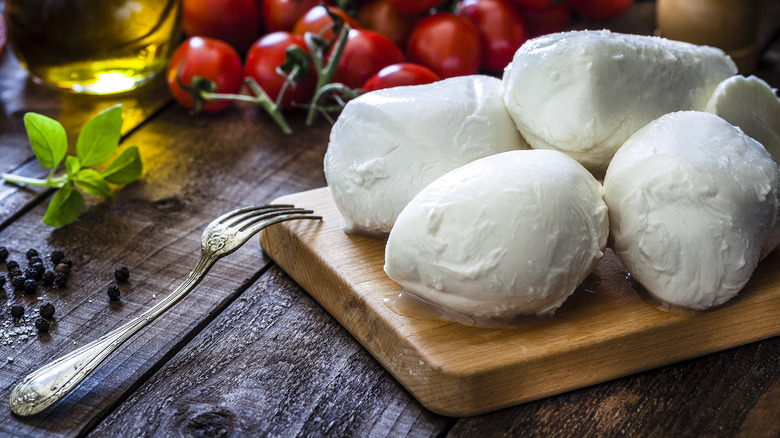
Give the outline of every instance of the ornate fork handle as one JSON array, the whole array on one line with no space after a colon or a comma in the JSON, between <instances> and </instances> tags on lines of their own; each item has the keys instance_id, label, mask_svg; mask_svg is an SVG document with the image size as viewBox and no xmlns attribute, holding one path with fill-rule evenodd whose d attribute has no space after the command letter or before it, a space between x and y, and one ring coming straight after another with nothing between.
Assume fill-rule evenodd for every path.
<instances>
[{"instance_id":1,"label":"ornate fork handle","mask_svg":"<svg viewBox=\"0 0 780 438\"><path fill-rule=\"evenodd\" d=\"M12 411L19 415L31 415L42 411L55 403L67 394L82 381L122 344L183 298L196 287L219 258L210 250L204 250L195 267L180 286L154 306L137 317L97 339L36 370L19 383L10 395L10 406Z\"/></svg>"}]
</instances>

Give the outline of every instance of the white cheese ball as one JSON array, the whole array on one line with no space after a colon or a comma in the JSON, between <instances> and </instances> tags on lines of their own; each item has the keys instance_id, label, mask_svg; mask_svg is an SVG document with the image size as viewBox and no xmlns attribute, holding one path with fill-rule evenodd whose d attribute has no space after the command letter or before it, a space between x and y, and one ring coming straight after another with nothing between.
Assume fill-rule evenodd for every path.
<instances>
[{"instance_id":1,"label":"white cheese ball","mask_svg":"<svg viewBox=\"0 0 780 438\"><path fill-rule=\"evenodd\" d=\"M457 312L482 318L508 318L520 315L544 315L553 313L574 291L601 259L606 245L609 227L606 206L602 199L601 184L576 161L557 151L524 150L503 153L480 159L450 172L430 184L409 203L400 215L388 239L384 269L389 277L403 286L404 290L430 302Z\"/></svg>"},{"instance_id":2,"label":"white cheese ball","mask_svg":"<svg viewBox=\"0 0 780 438\"><path fill-rule=\"evenodd\" d=\"M754 76L745 77L737 74L720 83L707 103L706 111L714 113L740 129L763 145L770 153L776 162L780 163L780 100L773 89L763 80Z\"/></svg>"},{"instance_id":3,"label":"white cheese ball","mask_svg":"<svg viewBox=\"0 0 780 438\"><path fill-rule=\"evenodd\" d=\"M704 110L709 97L722 80L737 73L737 68L731 59L719 49L654 37L614 33L607 31L571 31L531 39L518 49L504 73L504 101L519 130L532 147L559 150L573 157L598 176L602 175L614 153L626 139L641 127L664 114L680 110Z\"/></svg>"},{"instance_id":4,"label":"white cheese ball","mask_svg":"<svg viewBox=\"0 0 780 438\"><path fill-rule=\"evenodd\" d=\"M324 164L325 175L336 205L345 221L345 231L386 237L400 212L413 196L433 180L451 170L476 159L497 153L527 147L508 114L501 99L501 81L497 78L475 75L447 79L431 84L390 88L367 93L349 102L332 129Z\"/></svg>"},{"instance_id":5,"label":"white cheese ball","mask_svg":"<svg viewBox=\"0 0 780 438\"><path fill-rule=\"evenodd\" d=\"M767 151L757 142L715 114L688 111L668 114L649 124L631 137L616 153L604 180L605 199L609 208L612 246L633 277L655 298L672 306L701 310L722 304L736 295L746 284L760 260L769 254L780 242L780 170Z\"/></svg>"}]
</instances>

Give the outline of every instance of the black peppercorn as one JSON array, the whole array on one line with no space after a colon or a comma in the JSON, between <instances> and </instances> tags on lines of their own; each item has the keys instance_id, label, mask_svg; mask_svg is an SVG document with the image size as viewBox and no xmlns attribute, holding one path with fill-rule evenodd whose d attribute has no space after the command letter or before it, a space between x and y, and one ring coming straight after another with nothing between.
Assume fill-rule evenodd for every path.
<instances>
[{"instance_id":1,"label":"black peppercorn","mask_svg":"<svg viewBox=\"0 0 780 438\"><path fill-rule=\"evenodd\" d=\"M54 272L55 270L55 273L60 273L64 275L69 275L71 271L71 267L68 265L64 263L60 263L55 266Z\"/></svg>"},{"instance_id":2,"label":"black peppercorn","mask_svg":"<svg viewBox=\"0 0 780 438\"><path fill-rule=\"evenodd\" d=\"M49 302L45 302L40 308L39 312L41 317L45 318L46 319L51 319L53 316L55 312L55 307Z\"/></svg>"},{"instance_id":3,"label":"black peppercorn","mask_svg":"<svg viewBox=\"0 0 780 438\"><path fill-rule=\"evenodd\" d=\"M11 278L11 283L14 288L20 290L24 289L26 279L23 275L18 275Z\"/></svg>"},{"instance_id":4,"label":"black peppercorn","mask_svg":"<svg viewBox=\"0 0 780 438\"><path fill-rule=\"evenodd\" d=\"M46 320L42 318L37 318L35 322L35 328L40 332L46 332L48 331L50 327L50 323Z\"/></svg>"},{"instance_id":5,"label":"black peppercorn","mask_svg":"<svg viewBox=\"0 0 780 438\"><path fill-rule=\"evenodd\" d=\"M29 278L28 278L24 280L24 284L23 289L24 287L25 294L34 294L37 292L38 288L38 283L35 279Z\"/></svg>"},{"instance_id":6,"label":"black peppercorn","mask_svg":"<svg viewBox=\"0 0 780 438\"><path fill-rule=\"evenodd\" d=\"M121 293L119 287L116 285L110 285L107 290L108 297L112 300L118 300L120 297Z\"/></svg>"},{"instance_id":7,"label":"black peppercorn","mask_svg":"<svg viewBox=\"0 0 780 438\"><path fill-rule=\"evenodd\" d=\"M9 255L9 251L4 247L0 247L0 263L2 263L6 261Z\"/></svg>"},{"instance_id":8,"label":"black peppercorn","mask_svg":"<svg viewBox=\"0 0 780 438\"><path fill-rule=\"evenodd\" d=\"M21 305L12 305L10 309L10 312L13 318L19 318L23 316L24 314L24 307Z\"/></svg>"},{"instance_id":9,"label":"black peppercorn","mask_svg":"<svg viewBox=\"0 0 780 438\"><path fill-rule=\"evenodd\" d=\"M64 274L60 272L55 272L53 282L56 287L60 289L64 289L66 286L68 279L68 275Z\"/></svg>"},{"instance_id":10,"label":"black peppercorn","mask_svg":"<svg viewBox=\"0 0 780 438\"><path fill-rule=\"evenodd\" d=\"M58 250L55 250L51 252L50 257L51 262L55 265L59 264L64 258L64 254L63 252Z\"/></svg>"},{"instance_id":11,"label":"black peppercorn","mask_svg":"<svg viewBox=\"0 0 780 438\"><path fill-rule=\"evenodd\" d=\"M13 260L11 260L6 262L6 268L9 272L10 271L16 268L19 268L19 263Z\"/></svg>"},{"instance_id":12,"label":"black peppercorn","mask_svg":"<svg viewBox=\"0 0 780 438\"><path fill-rule=\"evenodd\" d=\"M44 285L50 286L55 283L54 282L55 278L55 273L52 271L44 271L44 272L42 276L42 281Z\"/></svg>"},{"instance_id":13,"label":"black peppercorn","mask_svg":"<svg viewBox=\"0 0 780 438\"><path fill-rule=\"evenodd\" d=\"M26 252L26 256L28 260L33 259L31 258L39 256L38 250L34 249L30 249Z\"/></svg>"},{"instance_id":14,"label":"black peppercorn","mask_svg":"<svg viewBox=\"0 0 780 438\"><path fill-rule=\"evenodd\" d=\"M65 264L72 267L73 263L70 259L64 259L59 263Z\"/></svg>"},{"instance_id":15,"label":"black peppercorn","mask_svg":"<svg viewBox=\"0 0 780 438\"><path fill-rule=\"evenodd\" d=\"M43 260L40 257L36 256L29 259L28 264L31 266L37 264L43 264Z\"/></svg>"},{"instance_id":16,"label":"black peppercorn","mask_svg":"<svg viewBox=\"0 0 780 438\"><path fill-rule=\"evenodd\" d=\"M2 288L6 283L6 278L4 276L0 275L0 288Z\"/></svg>"},{"instance_id":17,"label":"black peppercorn","mask_svg":"<svg viewBox=\"0 0 780 438\"><path fill-rule=\"evenodd\" d=\"M45 269L43 265L32 265L25 271L25 275L27 278L31 278L37 280L41 279L43 274L45 271Z\"/></svg>"},{"instance_id":18,"label":"black peppercorn","mask_svg":"<svg viewBox=\"0 0 780 438\"><path fill-rule=\"evenodd\" d=\"M24 275L20 268L17 267L8 271L8 275L9 279L15 277Z\"/></svg>"},{"instance_id":19,"label":"black peppercorn","mask_svg":"<svg viewBox=\"0 0 780 438\"><path fill-rule=\"evenodd\" d=\"M116 268L114 274L116 280L120 283L124 283L128 281L129 279L130 273L128 268L124 266L123 266Z\"/></svg>"}]
</instances>

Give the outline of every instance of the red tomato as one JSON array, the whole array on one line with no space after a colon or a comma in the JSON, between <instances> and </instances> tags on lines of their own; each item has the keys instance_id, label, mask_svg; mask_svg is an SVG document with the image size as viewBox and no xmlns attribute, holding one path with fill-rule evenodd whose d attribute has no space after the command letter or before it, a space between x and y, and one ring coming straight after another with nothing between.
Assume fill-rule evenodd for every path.
<instances>
[{"instance_id":1,"label":"red tomato","mask_svg":"<svg viewBox=\"0 0 780 438\"><path fill-rule=\"evenodd\" d=\"M427 66L443 78L463 75L476 74L481 62L481 54L479 34L474 24L465 16L449 13L438 13L429 16L420 21L410 35L407 45L407 53L411 61Z\"/></svg>"},{"instance_id":2,"label":"red tomato","mask_svg":"<svg viewBox=\"0 0 780 438\"><path fill-rule=\"evenodd\" d=\"M562 4L569 0L511 0L516 4L522 7L537 9L546 9L558 5Z\"/></svg>"},{"instance_id":3,"label":"red tomato","mask_svg":"<svg viewBox=\"0 0 780 438\"><path fill-rule=\"evenodd\" d=\"M191 37L178 47L173 56L167 71L167 83L173 97L185 107L192 109L196 106L191 92L184 89L179 85L179 80L185 86L193 86L193 77L200 77L210 81L214 84L213 92L233 94L238 93L242 86L244 75L240 57L233 47L224 42L206 37ZM204 101L200 107L200 111L213 112L221 110L232 104L230 100Z\"/></svg>"},{"instance_id":4,"label":"red tomato","mask_svg":"<svg viewBox=\"0 0 780 438\"><path fill-rule=\"evenodd\" d=\"M440 4L444 0L388 0L397 11L406 14L418 14L429 10Z\"/></svg>"},{"instance_id":5,"label":"red tomato","mask_svg":"<svg viewBox=\"0 0 780 438\"><path fill-rule=\"evenodd\" d=\"M405 47L408 37L418 20L417 16L404 14L395 9L387 0L378 0L370 3L359 9L358 14L358 20L362 27L379 32L387 37L400 47Z\"/></svg>"},{"instance_id":6,"label":"red tomato","mask_svg":"<svg viewBox=\"0 0 780 438\"><path fill-rule=\"evenodd\" d=\"M516 8L505 0L463 0L461 4L462 10L468 14L480 33L482 45L482 67L496 71L503 70L512 59L516 51L528 38L524 22Z\"/></svg>"},{"instance_id":7,"label":"red tomato","mask_svg":"<svg viewBox=\"0 0 780 438\"><path fill-rule=\"evenodd\" d=\"M412 63L401 63L389 65L383 68L375 75L366 81L362 88L367 92L392 87L410 85L420 85L435 82L441 79L436 73L424 66Z\"/></svg>"},{"instance_id":8,"label":"red tomato","mask_svg":"<svg viewBox=\"0 0 780 438\"><path fill-rule=\"evenodd\" d=\"M265 26L267 32L284 31L291 31L298 19L304 15L309 10L319 4L319 0L262 0L262 14Z\"/></svg>"},{"instance_id":9,"label":"red tomato","mask_svg":"<svg viewBox=\"0 0 780 438\"><path fill-rule=\"evenodd\" d=\"M405 62L405 57L402 51L388 38L376 32L363 29L351 29L348 38L334 75L334 81L341 83L351 88L359 88L372 76L387 65Z\"/></svg>"},{"instance_id":10,"label":"red tomato","mask_svg":"<svg viewBox=\"0 0 780 438\"><path fill-rule=\"evenodd\" d=\"M184 0L182 6L183 10L182 25L184 32L189 36L205 36L225 41L242 53L261 35L261 25L259 13L256 5L255 0Z\"/></svg>"},{"instance_id":11,"label":"red tomato","mask_svg":"<svg viewBox=\"0 0 780 438\"><path fill-rule=\"evenodd\" d=\"M342 10L336 7L328 6L318 5L306 12L296 23L291 33L302 36L307 32L319 35L327 41L331 41L334 38L332 30L334 23L328 11L341 17L350 28L360 28L358 21L348 15Z\"/></svg>"},{"instance_id":12,"label":"red tomato","mask_svg":"<svg viewBox=\"0 0 780 438\"><path fill-rule=\"evenodd\" d=\"M522 8L521 13L527 26L529 37L535 37L547 34L564 31L568 26L571 16L570 8L565 4L561 4L545 9Z\"/></svg>"},{"instance_id":13,"label":"red tomato","mask_svg":"<svg viewBox=\"0 0 780 438\"><path fill-rule=\"evenodd\" d=\"M285 78L277 72L277 68L284 63L286 49L293 45L297 46L308 52L306 45L302 37L288 32L274 32L263 36L250 47L246 58L245 75L254 78L272 100L276 101L285 82ZM316 75L312 72L307 77L289 85L280 104L281 109L289 109L296 103L308 102L311 98L316 84Z\"/></svg>"},{"instance_id":14,"label":"red tomato","mask_svg":"<svg viewBox=\"0 0 780 438\"><path fill-rule=\"evenodd\" d=\"M572 9L584 17L596 20L603 20L615 18L626 12L632 4L634 0L569 0L568 2Z\"/></svg>"}]
</instances>

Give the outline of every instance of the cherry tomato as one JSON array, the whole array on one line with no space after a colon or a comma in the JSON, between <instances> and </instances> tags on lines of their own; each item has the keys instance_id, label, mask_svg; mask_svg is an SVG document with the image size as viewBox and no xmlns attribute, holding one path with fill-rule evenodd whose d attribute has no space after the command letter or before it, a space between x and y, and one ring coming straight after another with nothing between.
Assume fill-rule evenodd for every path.
<instances>
[{"instance_id":1,"label":"cherry tomato","mask_svg":"<svg viewBox=\"0 0 780 438\"><path fill-rule=\"evenodd\" d=\"M214 92L234 94L239 92L243 82L244 75L240 57L234 48L225 42L206 37L190 37L178 47L173 56L167 71L167 80L168 86L174 98L185 107L192 109L196 106L192 94L179 85L179 80L185 86L192 86L194 77L199 77L209 80L215 85ZM204 101L200 107L200 111L213 112L221 110L232 104L230 100Z\"/></svg>"},{"instance_id":2,"label":"cherry tomato","mask_svg":"<svg viewBox=\"0 0 780 438\"><path fill-rule=\"evenodd\" d=\"M521 13L527 26L529 37L535 37L547 34L564 31L567 27L571 17L570 7L566 4L561 4L545 9L522 8Z\"/></svg>"},{"instance_id":3,"label":"cherry tomato","mask_svg":"<svg viewBox=\"0 0 780 438\"><path fill-rule=\"evenodd\" d=\"M471 20L476 26L481 36L482 67L496 71L501 71L511 62L515 52L528 38L524 21L513 5L504 0L463 0L461 4L462 10L468 14Z\"/></svg>"},{"instance_id":4,"label":"cherry tomato","mask_svg":"<svg viewBox=\"0 0 780 438\"><path fill-rule=\"evenodd\" d=\"M429 10L435 7L444 0L388 0L397 11L406 14L418 14Z\"/></svg>"},{"instance_id":5,"label":"cherry tomato","mask_svg":"<svg viewBox=\"0 0 780 438\"><path fill-rule=\"evenodd\" d=\"M582 16L590 19L599 20L605 20L615 18L621 15L627 11L633 3L633 0L569 0L568 2L573 10Z\"/></svg>"},{"instance_id":6,"label":"cherry tomato","mask_svg":"<svg viewBox=\"0 0 780 438\"><path fill-rule=\"evenodd\" d=\"M312 8L299 18L294 27L292 33L303 36L307 31L323 37L326 41L330 41L334 38L332 30L334 23L328 11L341 17L350 28L360 28L358 21L348 15L342 10L335 7L319 5Z\"/></svg>"},{"instance_id":7,"label":"cherry tomato","mask_svg":"<svg viewBox=\"0 0 780 438\"><path fill-rule=\"evenodd\" d=\"M304 15L309 10L319 4L319 0L262 0L262 14L265 26L267 32L284 31L291 31L298 19Z\"/></svg>"},{"instance_id":8,"label":"cherry tomato","mask_svg":"<svg viewBox=\"0 0 780 438\"><path fill-rule=\"evenodd\" d=\"M375 75L368 79L362 88L366 92L399 86L412 85L420 85L435 82L441 79L436 73L424 66L412 63L401 63L389 65L383 68Z\"/></svg>"},{"instance_id":9,"label":"cherry tomato","mask_svg":"<svg viewBox=\"0 0 780 438\"><path fill-rule=\"evenodd\" d=\"M522 7L536 9L546 9L558 5L563 4L566 0L511 0L516 4Z\"/></svg>"},{"instance_id":10,"label":"cherry tomato","mask_svg":"<svg viewBox=\"0 0 780 438\"><path fill-rule=\"evenodd\" d=\"M407 43L407 51L410 61L425 65L444 78L463 75L475 74L480 66L481 58L480 40L478 31L474 24L465 16L451 13L436 13L421 20L412 32Z\"/></svg>"},{"instance_id":11,"label":"cherry tomato","mask_svg":"<svg viewBox=\"0 0 780 438\"><path fill-rule=\"evenodd\" d=\"M182 6L183 11L182 20L182 26L185 33L189 36L205 36L225 41L242 53L261 35L261 24L258 9L254 0L184 0Z\"/></svg>"},{"instance_id":12,"label":"cherry tomato","mask_svg":"<svg viewBox=\"0 0 780 438\"><path fill-rule=\"evenodd\" d=\"M387 0L376 0L360 8L358 12L358 20L362 27L379 32L387 37L400 47L405 47L408 37L418 20L416 15L410 15L404 14L395 9Z\"/></svg>"},{"instance_id":13,"label":"cherry tomato","mask_svg":"<svg viewBox=\"0 0 780 438\"><path fill-rule=\"evenodd\" d=\"M276 101L285 82L285 78L276 69L284 63L287 48L293 45L297 46L308 52L306 45L302 37L288 32L273 32L262 37L251 46L247 54L245 70L245 76L254 78L272 100ZM305 103L311 99L316 83L316 77L312 71L308 76L297 81L290 83L279 105L281 109L289 109L296 103Z\"/></svg>"},{"instance_id":14,"label":"cherry tomato","mask_svg":"<svg viewBox=\"0 0 780 438\"><path fill-rule=\"evenodd\" d=\"M402 51L388 38L376 32L363 29L351 29L345 46L334 75L334 81L341 83L351 88L359 88L372 76L387 65L405 62L405 57Z\"/></svg>"}]
</instances>

